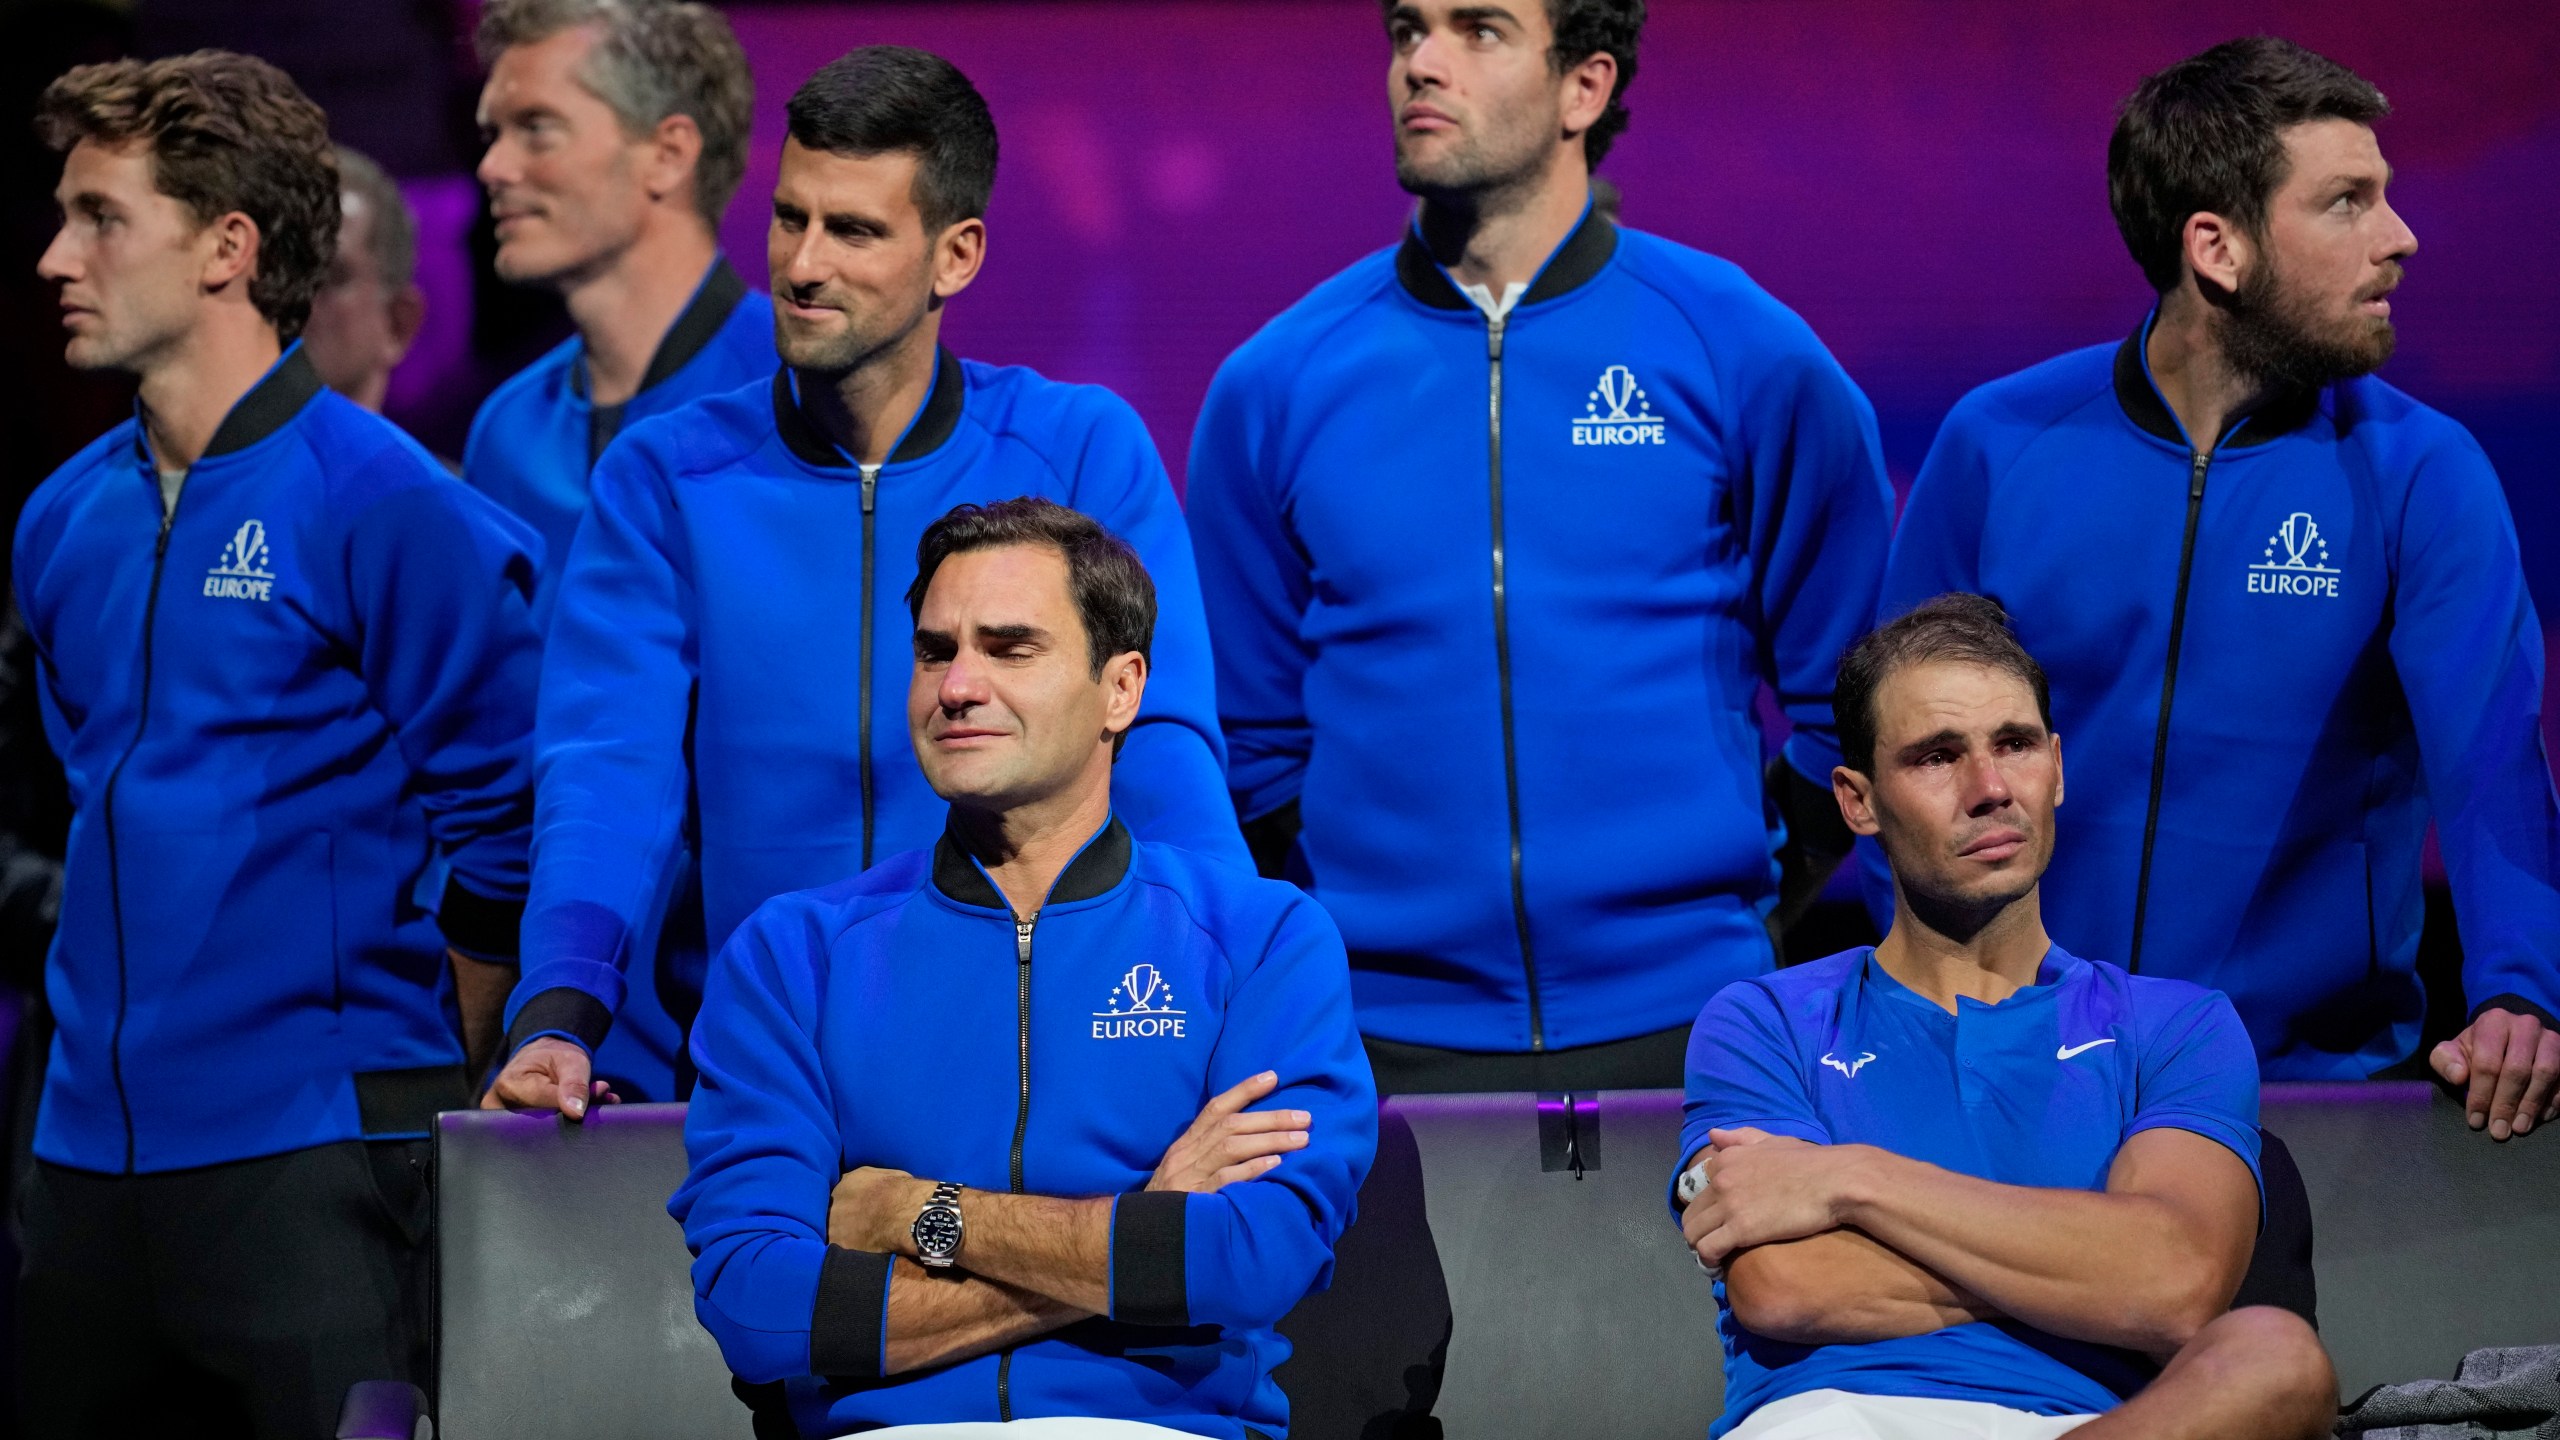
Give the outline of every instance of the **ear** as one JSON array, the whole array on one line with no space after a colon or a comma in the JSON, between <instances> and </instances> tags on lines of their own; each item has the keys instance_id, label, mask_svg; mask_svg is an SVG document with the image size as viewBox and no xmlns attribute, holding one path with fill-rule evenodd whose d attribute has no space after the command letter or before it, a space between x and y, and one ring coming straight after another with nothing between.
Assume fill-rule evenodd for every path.
<instances>
[{"instance_id":1,"label":"ear","mask_svg":"<svg viewBox=\"0 0 2560 1440\"><path fill-rule=\"evenodd\" d=\"M1874 788L1873 779L1845 765L1836 765L1831 775L1832 789L1845 821L1854 834L1874 837L1880 830L1873 804Z\"/></svg>"},{"instance_id":2,"label":"ear","mask_svg":"<svg viewBox=\"0 0 2560 1440\"><path fill-rule=\"evenodd\" d=\"M238 281L245 295L246 282L255 276L263 241L256 222L242 212L234 211L215 218L200 232L197 242L204 260L199 282L207 293L218 292Z\"/></svg>"},{"instance_id":3,"label":"ear","mask_svg":"<svg viewBox=\"0 0 2560 1440\"><path fill-rule=\"evenodd\" d=\"M2057 734L2050 735L2050 742L2053 748L2055 775L2053 804L2058 807L2063 803L2065 791L2061 737Z\"/></svg>"},{"instance_id":4,"label":"ear","mask_svg":"<svg viewBox=\"0 0 2560 1440\"><path fill-rule=\"evenodd\" d=\"M1148 674L1147 658L1134 650L1114 656L1106 663L1101 681L1106 691L1106 707L1103 738L1107 741L1125 732L1133 725L1139 711Z\"/></svg>"},{"instance_id":5,"label":"ear","mask_svg":"<svg viewBox=\"0 0 2560 1440\"><path fill-rule=\"evenodd\" d=\"M946 301L962 292L972 283L985 258L986 228L982 219L971 218L959 221L945 228L932 242L933 296L936 301Z\"/></svg>"},{"instance_id":6,"label":"ear","mask_svg":"<svg viewBox=\"0 0 2560 1440\"><path fill-rule=\"evenodd\" d=\"M2254 258L2254 244L2239 225L2212 212L2199 212L2188 217L2180 233L2185 260L2199 288L2210 297L2216 292L2233 293L2239 288L2241 277Z\"/></svg>"},{"instance_id":7,"label":"ear","mask_svg":"<svg viewBox=\"0 0 2560 1440\"><path fill-rule=\"evenodd\" d=\"M676 113L660 121L645 141L650 150L644 162L643 184L652 199L661 200L676 197L690 205L692 187L703 148L701 132L692 117Z\"/></svg>"},{"instance_id":8,"label":"ear","mask_svg":"<svg viewBox=\"0 0 2560 1440\"><path fill-rule=\"evenodd\" d=\"M1577 139L1602 117L1616 86L1618 71L1616 59L1605 52L1596 52L1571 68L1559 80L1562 92L1561 114L1563 137L1568 140Z\"/></svg>"},{"instance_id":9,"label":"ear","mask_svg":"<svg viewBox=\"0 0 2560 1440\"><path fill-rule=\"evenodd\" d=\"M422 329L427 309L427 301L424 290L413 284L391 298L389 305L390 350L389 363L395 366L404 358Z\"/></svg>"}]
</instances>

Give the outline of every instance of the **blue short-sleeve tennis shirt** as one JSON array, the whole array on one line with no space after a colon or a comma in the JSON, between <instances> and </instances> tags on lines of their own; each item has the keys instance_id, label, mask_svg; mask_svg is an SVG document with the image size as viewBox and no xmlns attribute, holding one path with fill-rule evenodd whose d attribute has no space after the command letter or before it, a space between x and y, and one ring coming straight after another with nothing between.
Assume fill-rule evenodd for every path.
<instances>
[{"instance_id":1,"label":"blue short-sleeve tennis shirt","mask_svg":"<svg viewBox=\"0 0 2560 1440\"><path fill-rule=\"evenodd\" d=\"M1821 1144L1868 1144L1983 1180L2022 1186L2102 1190L2118 1150L2135 1133L2160 1127L2190 1131L2221 1143L2259 1171L2258 1072L2249 1036L2220 992L2076 958L2054 947L2031 985L1992 1005L1961 997L1953 1014L1892 978L1867 947L1727 986L1703 1008L1688 1047L1683 1159L1706 1147L1710 1128L1752 1127ZM1808 1346L1772 1341L1737 1325L1720 1281L1716 1288L1726 1369L1726 1411L1713 1432L1719 1436L1762 1404L1815 1389L1977 1401L2043 1414L2102 1413L2145 1384L2155 1367L2135 1353L2064 1339L2013 1321L1976 1322L1870 1344Z\"/></svg>"}]
</instances>

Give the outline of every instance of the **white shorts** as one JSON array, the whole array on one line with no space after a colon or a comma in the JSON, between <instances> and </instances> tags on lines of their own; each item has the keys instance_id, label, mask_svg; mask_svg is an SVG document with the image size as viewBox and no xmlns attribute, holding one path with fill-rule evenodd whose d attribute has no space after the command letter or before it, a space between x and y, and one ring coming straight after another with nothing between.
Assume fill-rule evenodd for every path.
<instances>
[{"instance_id":1,"label":"white shorts","mask_svg":"<svg viewBox=\"0 0 2560 1440\"><path fill-rule=\"evenodd\" d=\"M1764 1404L1725 1436L1723 1440L2050 1440L2099 1417L2094 1414L2040 1415L1990 1403L1914 1397L1868 1395L1822 1388Z\"/></svg>"},{"instance_id":2,"label":"white shorts","mask_svg":"<svg viewBox=\"0 0 2560 1440\"><path fill-rule=\"evenodd\" d=\"M947 1425L892 1425L884 1430L864 1430L863 1440L894 1436L898 1440L1202 1440L1190 1430L1171 1430L1139 1420L1084 1420L1071 1414L1054 1414L1041 1420L1016 1420L1007 1423L994 1420L965 1420Z\"/></svg>"}]
</instances>

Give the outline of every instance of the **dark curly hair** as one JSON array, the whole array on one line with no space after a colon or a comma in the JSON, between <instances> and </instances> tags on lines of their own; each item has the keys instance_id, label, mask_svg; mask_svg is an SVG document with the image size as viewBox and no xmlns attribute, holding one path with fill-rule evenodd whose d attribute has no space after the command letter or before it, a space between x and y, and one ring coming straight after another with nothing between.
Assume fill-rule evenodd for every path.
<instances>
[{"instance_id":1,"label":"dark curly hair","mask_svg":"<svg viewBox=\"0 0 2560 1440\"><path fill-rule=\"evenodd\" d=\"M324 113L282 71L261 59L229 52L209 50L149 62L127 59L75 67L50 84L38 102L37 134L55 153L66 153L84 139L112 147L140 141L150 148L154 183L160 192L184 204L202 225L238 211L258 227L259 250L248 293L253 304L287 342L300 334L335 251L340 220L340 179Z\"/></svg>"},{"instance_id":2,"label":"dark curly hair","mask_svg":"<svg viewBox=\"0 0 2560 1440\"><path fill-rule=\"evenodd\" d=\"M932 523L918 540L916 576L906 596L912 618L919 618L927 591L942 562L953 555L1020 545L1043 546L1058 552L1067 563L1070 592L1087 636L1091 675L1098 681L1111 658L1127 652L1148 656L1157 612L1156 587L1132 547L1088 515L1039 497L1025 496L985 504L959 504Z\"/></svg>"},{"instance_id":3,"label":"dark curly hair","mask_svg":"<svg viewBox=\"0 0 2560 1440\"><path fill-rule=\"evenodd\" d=\"M1980 665L2012 676L2029 686L2046 729L2053 725L2049 683L2043 669L2017 639L2005 611L1996 601L1976 594L1958 592L1940 595L1866 634L1848 650L1839 664L1833 702L1844 765L1872 778L1880 719L1874 704L1884 682L1897 671L1920 664L1951 661Z\"/></svg>"},{"instance_id":4,"label":"dark curly hair","mask_svg":"<svg viewBox=\"0 0 2560 1440\"><path fill-rule=\"evenodd\" d=\"M2281 132L2296 125L2333 117L2368 125L2388 112L2388 103L2374 86L2342 65L2279 37L2254 36L2223 43L2144 79L2122 106L2107 152L2110 202L2121 236L2154 288L2163 294L2177 287L2185 272L2183 231L2188 219L2199 212L2224 216L2253 236L2262 236L2268 205L2288 166Z\"/></svg>"},{"instance_id":5,"label":"dark curly hair","mask_svg":"<svg viewBox=\"0 0 2560 1440\"><path fill-rule=\"evenodd\" d=\"M1587 164L1595 170L1631 119L1622 99L1637 72L1639 42L1646 17L1646 0L1544 0L1553 37L1549 54L1550 68L1559 76L1593 55L1607 52L1616 62L1617 72L1612 94L1600 118L1584 133ZM1381 13L1389 15L1408 0L1380 0Z\"/></svg>"}]
</instances>

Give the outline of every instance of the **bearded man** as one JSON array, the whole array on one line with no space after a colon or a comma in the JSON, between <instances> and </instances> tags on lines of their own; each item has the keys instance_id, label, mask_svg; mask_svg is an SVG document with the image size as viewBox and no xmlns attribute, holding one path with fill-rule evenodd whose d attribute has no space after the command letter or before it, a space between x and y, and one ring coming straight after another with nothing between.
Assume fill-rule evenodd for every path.
<instances>
[{"instance_id":1,"label":"bearded man","mask_svg":"<svg viewBox=\"0 0 2560 1440\"><path fill-rule=\"evenodd\" d=\"M2230 995L2270 1080L2360 1079L2413 1060L2426 1004L2415 963L2422 921L2421 851L2432 817L2455 894L2470 1010L2462 1030L2428 1057L2439 1077L2468 1089L2469 1123L2501 1140L2552 1117L2560 1076L2560 811L2540 733L2543 646L2500 481L2463 427L2370 376L2392 352L2391 296L2417 240L2385 197L2390 176L2371 126L2387 112L2382 95L2344 67L2277 38L2222 44L2144 80L2124 106L2108 154L2115 218L2159 301L2124 342L2071 353L1973 392L1948 418L1910 496L1884 584L1887 616L1952 590L1997 598L2051 674L2055 723L2077 737L2072 842L2044 879L2044 916L2058 944L2138 973L2190 980Z\"/></svg>"}]
</instances>

